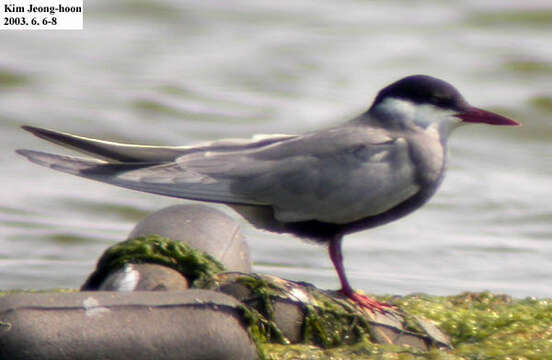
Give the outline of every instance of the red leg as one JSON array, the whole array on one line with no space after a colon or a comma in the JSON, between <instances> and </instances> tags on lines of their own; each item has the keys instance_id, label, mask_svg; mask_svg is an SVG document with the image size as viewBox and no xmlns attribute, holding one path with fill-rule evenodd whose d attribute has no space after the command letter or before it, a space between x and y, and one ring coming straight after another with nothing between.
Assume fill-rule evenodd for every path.
<instances>
[{"instance_id":1,"label":"red leg","mask_svg":"<svg viewBox=\"0 0 552 360\"><path fill-rule=\"evenodd\" d=\"M341 250L341 246L342 236L340 235L330 240L329 249L329 254L340 279L341 289L339 292L352 300L360 306L368 309L373 312L377 311L385 313L387 309L391 308L391 305L379 302L372 298L359 294L352 289L346 277L343 265L343 258Z\"/></svg>"}]
</instances>

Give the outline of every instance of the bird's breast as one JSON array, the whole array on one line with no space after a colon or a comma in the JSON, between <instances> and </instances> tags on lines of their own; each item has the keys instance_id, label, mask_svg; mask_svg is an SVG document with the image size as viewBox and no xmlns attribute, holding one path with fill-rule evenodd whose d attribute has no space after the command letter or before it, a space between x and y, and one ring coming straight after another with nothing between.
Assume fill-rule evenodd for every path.
<instances>
[{"instance_id":1,"label":"bird's breast","mask_svg":"<svg viewBox=\"0 0 552 360\"><path fill-rule=\"evenodd\" d=\"M437 137L425 136L420 135L412 138L409 142L409 150L411 159L415 166L417 181L421 187L438 186L442 179L444 174L446 162L446 148Z\"/></svg>"}]
</instances>

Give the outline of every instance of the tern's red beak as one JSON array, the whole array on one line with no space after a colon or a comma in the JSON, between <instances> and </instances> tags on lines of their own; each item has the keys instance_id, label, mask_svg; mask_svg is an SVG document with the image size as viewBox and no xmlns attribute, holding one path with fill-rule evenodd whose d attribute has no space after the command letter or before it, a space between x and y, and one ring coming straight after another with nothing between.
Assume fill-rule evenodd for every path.
<instances>
[{"instance_id":1,"label":"tern's red beak","mask_svg":"<svg viewBox=\"0 0 552 360\"><path fill-rule=\"evenodd\" d=\"M466 111L456 114L455 116L461 118L464 122L475 123L484 123L492 125L519 126L520 124L515 121L508 118L495 113L484 110L474 107L469 107Z\"/></svg>"}]
</instances>

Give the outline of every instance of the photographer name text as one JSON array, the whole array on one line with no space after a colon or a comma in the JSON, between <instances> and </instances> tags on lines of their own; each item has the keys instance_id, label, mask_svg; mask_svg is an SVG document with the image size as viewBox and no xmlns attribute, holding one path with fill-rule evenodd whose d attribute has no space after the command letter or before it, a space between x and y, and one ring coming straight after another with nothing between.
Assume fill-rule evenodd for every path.
<instances>
[{"instance_id":1,"label":"photographer name text","mask_svg":"<svg viewBox=\"0 0 552 360\"><path fill-rule=\"evenodd\" d=\"M0 15L1 17L0 30L83 30L83 0L21 0L17 1L11 0L0 0Z\"/></svg>"}]
</instances>

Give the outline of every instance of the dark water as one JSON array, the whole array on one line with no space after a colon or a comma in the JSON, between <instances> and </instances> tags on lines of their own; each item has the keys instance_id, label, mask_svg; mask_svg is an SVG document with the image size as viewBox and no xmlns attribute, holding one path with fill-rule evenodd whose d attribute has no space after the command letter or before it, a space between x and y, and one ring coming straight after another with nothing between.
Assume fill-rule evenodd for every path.
<instances>
[{"instance_id":1,"label":"dark water","mask_svg":"<svg viewBox=\"0 0 552 360\"><path fill-rule=\"evenodd\" d=\"M78 287L102 251L111 244L124 239L135 223L149 212L183 201L125 190L58 173L28 163L13 153L16 147L60 151L18 129L24 123L117 141L179 145L223 137L249 137L252 133L301 132L334 124L364 110L381 87L403 76L422 72L453 82L472 104L500 112L525 124L520 128L465 127L456 131L450 142L449 174L439 192L428 205L408 218L381 228L349 236L344 243L346 266L354 286L375 293L429 292L436 295L486 289L518 296L552 296L552 5L549 1L517 2L510 6L498 1L389 1L208 1L88 1L85 8L84 31L0 31L0 160L3 170L0 180L0 288ZM224 210L243 223L258 271L311 282L322 287L337 287L337 280L324 248L253 229L229 210Z\"/></svg>"}]
</instances>

